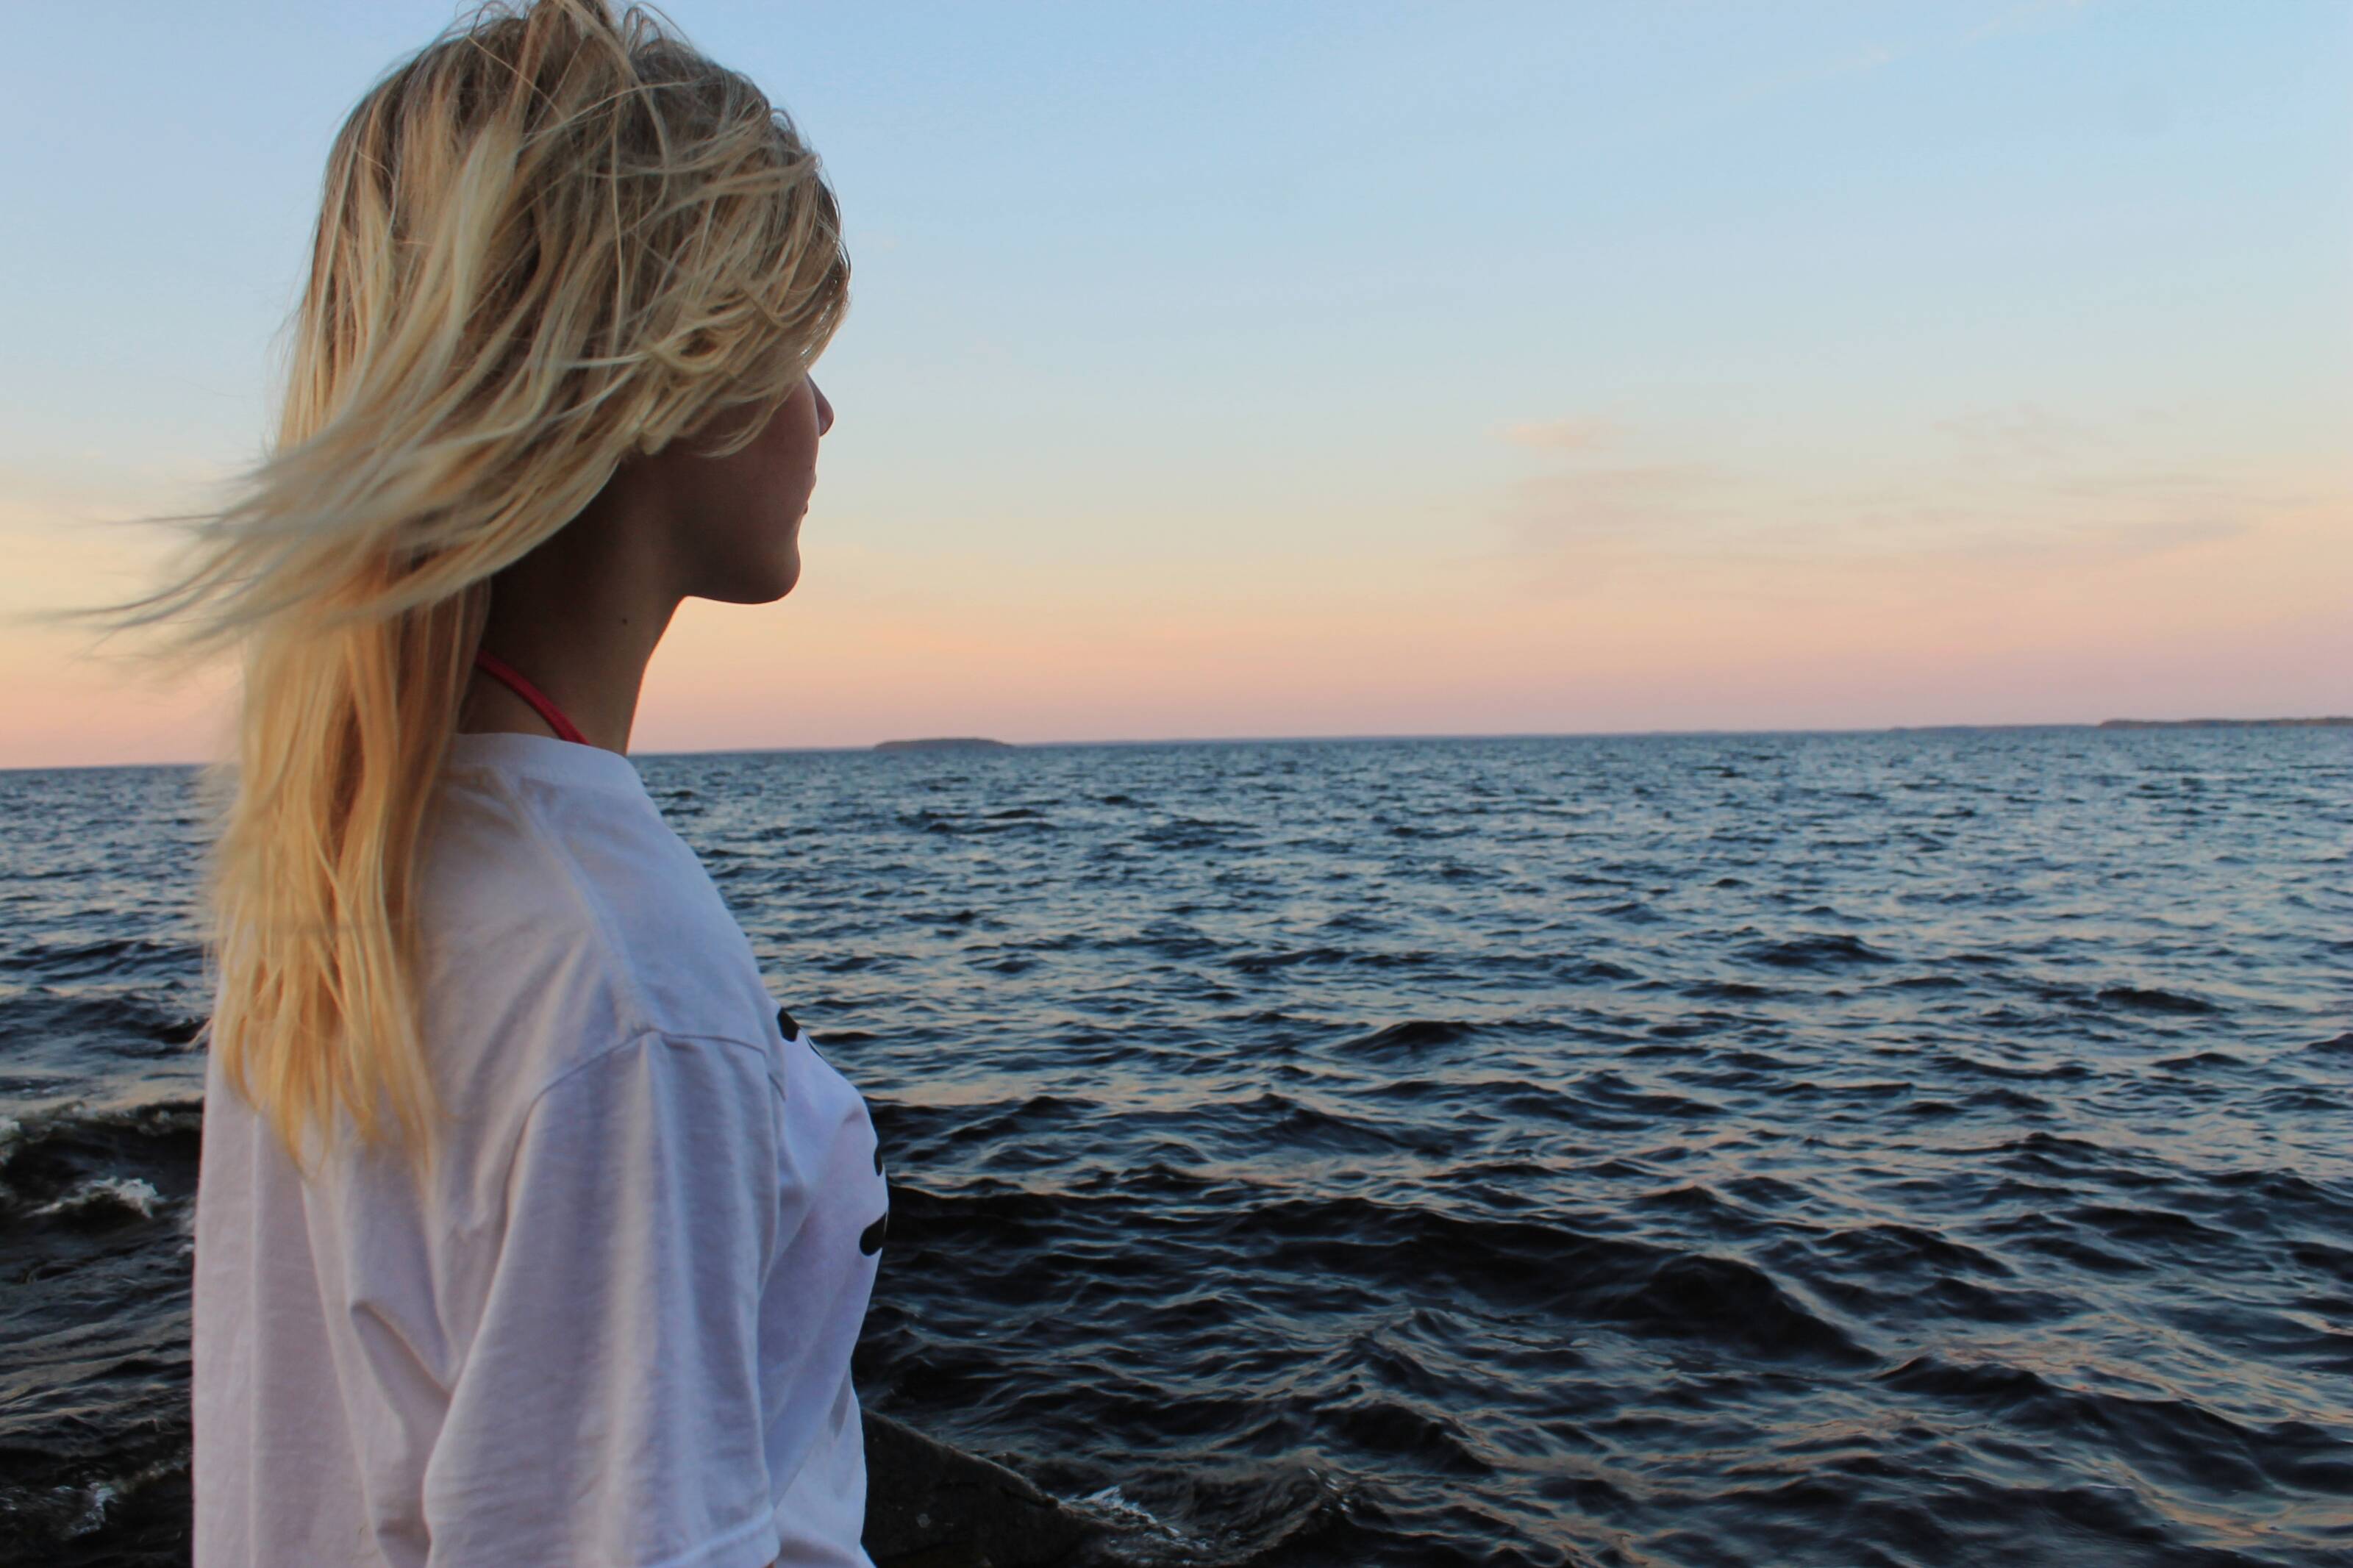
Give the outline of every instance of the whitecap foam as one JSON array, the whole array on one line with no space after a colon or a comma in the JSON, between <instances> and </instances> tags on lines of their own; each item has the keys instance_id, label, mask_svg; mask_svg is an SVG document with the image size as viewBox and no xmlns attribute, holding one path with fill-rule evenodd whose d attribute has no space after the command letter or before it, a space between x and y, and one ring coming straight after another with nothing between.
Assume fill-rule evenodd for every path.
<instances>
[{"instance_id":1,"label":"whitecap foam","mask_svg":"<svg viewBox=\"0 0 2353 1568\"><path fill-rule=\"evenodd\" d=\"M30 1212L33 1218L77 1215L109 1206L128 1210L143 1218L153 1216L164 1201L153 1184L142 1177L99 1177L79 1184L57 1199Z\"/></svg>"},{"instance_id":2,"label":"whitecap foam","mask_svg":"<svg viewBox=\"0 0 2353 1568\"><path fill-rule=\"evenodd\" d=\"M1125 1499L1117 1484L1074 1500L1082 1505L1111 1513L1126 1516L1139 1522L1163 1530L1166 1528L1160 1520L1147 1510Z\"/></svg>"}]
</instances>

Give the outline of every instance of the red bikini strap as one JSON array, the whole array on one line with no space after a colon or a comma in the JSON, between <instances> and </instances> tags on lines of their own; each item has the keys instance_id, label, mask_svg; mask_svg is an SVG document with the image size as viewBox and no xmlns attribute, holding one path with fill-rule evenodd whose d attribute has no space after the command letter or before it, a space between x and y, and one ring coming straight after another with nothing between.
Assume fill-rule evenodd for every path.
<instances>
[{"instance_id":1,"label":"red bikini strap","mask_svg":"<svg viewBox=\"0 0 2353 1568\"><path fill-rule=\"evenodd\" d=\"M538 711L561 740L586 744L590 743L554 702L511 666L486 650L477 650L475 665L508 687Z\"/></svg>"}]
</instances>

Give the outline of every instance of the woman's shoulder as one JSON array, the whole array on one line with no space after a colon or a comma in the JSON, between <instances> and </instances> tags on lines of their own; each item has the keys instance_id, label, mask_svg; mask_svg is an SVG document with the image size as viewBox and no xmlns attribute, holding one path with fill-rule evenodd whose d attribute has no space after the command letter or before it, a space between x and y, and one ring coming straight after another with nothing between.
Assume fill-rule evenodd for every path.
<instances>
[{"instance_id":1,"label":"woman's shoulder","mask_svg":"<svg viewBox=\"0 0 2353 1568\"><path fill-rule=\"evenodd\" d=\"M779 1044L768 997L748 941L694 854L663 822L649 802L567 801L552 812L526 799L476 798L467 792L439 815L423 857L418 913L425 1006L438 1050L462 1058L500 1054L507 1067L544 1080L619 1040L648 1035L734 1040L774 1051Z\"/></svg>"}]
</instances>

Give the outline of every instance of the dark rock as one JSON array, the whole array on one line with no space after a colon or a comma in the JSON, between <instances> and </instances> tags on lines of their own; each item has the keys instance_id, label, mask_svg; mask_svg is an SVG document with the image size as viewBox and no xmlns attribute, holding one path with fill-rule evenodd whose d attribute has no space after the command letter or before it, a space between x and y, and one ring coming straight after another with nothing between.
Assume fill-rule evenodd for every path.
<instances>
[{"instance_id":1,"label":"dark rock","mask_svg":"<svg viewBox=\"0 0 2353 1568\"><path fill-rule=\"evenodd\" d=\"M863 1410L868 1488L862 1544L880 1568L1045 1568L1065 1562L1081 1546L1103 1532L1103 1527L1073 1512L1012 1469L941 1443L887 1415Z\"/></svg>"}]
</instances>

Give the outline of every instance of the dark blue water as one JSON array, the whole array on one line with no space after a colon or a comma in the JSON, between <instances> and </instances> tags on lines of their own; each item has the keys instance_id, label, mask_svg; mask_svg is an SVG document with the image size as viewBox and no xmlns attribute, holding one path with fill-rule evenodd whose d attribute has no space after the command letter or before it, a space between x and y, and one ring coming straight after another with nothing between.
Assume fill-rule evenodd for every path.
<instances>
[{"instance_id":1,"label":"dark blue water","mask_svg":"<svg viewBox=\"0 0 2353 1568\"><path fill-rule=\"evenodd\" d=\"M776 753L640 758L649 786L750 931L772 986L872 1106L893 1183L892 1224L856 1372L865 1400L1124 1522L1128 1560L1176 1563L2347 1564L2353 1559L2353 743L2346 731L2059 731L1057 748L985 753ZM1 773L0 1101L16 1122L0 1154L0 1558L167 1563L185 1552L188 1235L202 1065L186 1046L205 995L188 908L202 829L182 770Z\"/></svg>"}]
</instances>

